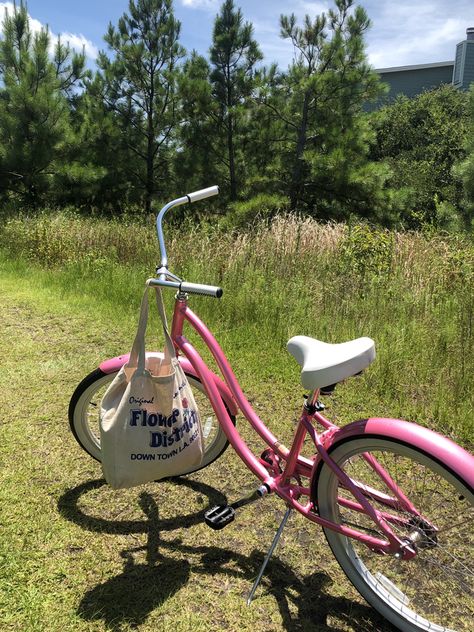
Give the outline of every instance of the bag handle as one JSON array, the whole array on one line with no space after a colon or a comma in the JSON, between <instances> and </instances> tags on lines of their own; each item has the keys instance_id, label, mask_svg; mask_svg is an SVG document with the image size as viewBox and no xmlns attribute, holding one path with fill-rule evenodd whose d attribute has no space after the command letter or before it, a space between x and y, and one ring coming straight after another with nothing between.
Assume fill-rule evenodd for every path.
<instances>
[{"instance_id":1,"label":"bag handle","mask_svg":"<svg viewBox=\"0 0 474 632\"><path fill-rule=\"evenodd\" d=\"M132 347L127 365L132 368L137 367L138 370L143 371L145 367L145 335L147 326L149 309L148 292L150 286L147 284L142 299L141 304L139 321L136 335ZM165 360L171 365L172 358L176 357L175 349L168 331L167 321L161 291L159 287L155 287L156 302L158 310L163 327L163 331L165 339Z\"/></svg>"},{"instance_id":2,"label":"bag handle","mask_svg":"<svg viewBox=\"0 0 474 632\"><path fill-rule=\"evenodd\" d=\"M176 357L175 349L169 333L167 319L165 311L161 289L159 287L155 287L156 293L155 292L156 302L157 306L159 315L162 322L164 335L165 339L165 358L168 358L168 362L171 363L172 358ZM147 287L150 287L148 283L147 281Z\"/></svg>"}]
</instances>

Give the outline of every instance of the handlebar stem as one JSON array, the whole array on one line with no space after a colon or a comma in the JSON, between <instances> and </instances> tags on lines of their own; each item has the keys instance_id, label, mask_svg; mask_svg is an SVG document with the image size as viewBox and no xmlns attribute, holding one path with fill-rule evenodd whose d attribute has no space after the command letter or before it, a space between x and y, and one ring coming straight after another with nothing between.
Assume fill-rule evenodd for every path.
<instances>
[{"instance_id":1,"label":"handlebar stem","mask_svg":"<svg viewBox=\"0 0 474 632\"><path fill-rule=\"evenodd\" d=\"M156 220L156 225L161 256L160 277L163 281L165 279L168 265L167 255L162 226L162 221L167 211L176 206L188 203L192 203L213 196L218 195L219 191L219 187L215 185L188 194L182 197L175 199L164 206L159 213Z\"/></svg>"},{"instance_id":2,"label":"handlebar stem","mask_svg":"<svg viewBox=\"0 0 474 632\"><path fill-rule=\"evenodd\" d=\"M172 208L189 202L189 196L183 196L183 197L175 199L164 206L159 213L156 220L156 225L161 256L161 268L167 268L168 262L165 244L163 231L162 224L163 219L168 210Z\"/></svg>"}]
</instances>

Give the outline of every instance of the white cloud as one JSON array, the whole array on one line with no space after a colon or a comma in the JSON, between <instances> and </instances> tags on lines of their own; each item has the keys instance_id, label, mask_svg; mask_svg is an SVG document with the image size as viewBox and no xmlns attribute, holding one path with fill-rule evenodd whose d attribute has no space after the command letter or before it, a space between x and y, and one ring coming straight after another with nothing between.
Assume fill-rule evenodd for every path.
<instances>
[{"instance_id":1,"label":"white cloud","mask_svg":"<svg viewBox=\"0 0 474 632\"><path fill-rule=\"evenodd\" d=\"M405 65L437 62L454 60L456 44L464 39L466 29L474 17L474 5L471 1L455 0L452 7L444 0L418 0L417 5L407 0L400 0L396 3L376 3L372 0L367 8L373 24L367 36L369 61L377 68Z\"/></svg>"},{"instance_id":2,"label":"white cloud","mask_svg":"<svg viewBox=\"0 0 474 632\"><path fill-rule=\"evenodd\" d=\"M313 19L317 15L322 13L326 13L330 7L334 8L334 3L326 1L300 1L298 3L298 13L302 13L310 15Z\"/></svg>"},{"instance_id":3,"label":"white cloud","mask_svg":"<svg viewBox=\"0 0 474 632\"><path fill-rule=\"evenodd\" d=\"M455 49L455 42L460 41L464 38L465 21L459 18L450 18L435 31L430 32L414 30L393 36L389 46L379 41L370 46L368 50L370 62L377 67L382 67L418 63L428 63L436 61L454 61ZM440 49L440 44L444 41L450 42L449 49Z\"/></svg>"},{"instance_id":4,"label":"white cloud","mask_svg":"<svg viewBox=\"0 0 474 632\"><path fill-rule=\"evenodd\" d=\"M429 63L453 60L457 43L465 39L466 28L474 24L474 0L396 0L356 0L355 4L362 5L365 9L372 24L365 37L369 61L377 68ZM312 18L334 6L334 0L242 0L236 0L237 5L242 6L245 19L250 19L254 24L256 37L265 55L265 63L275 60L284 69L292 59L293 51L286 41L279 39L279 13L289 14L295 12L300 26L305 13L309 14Z\"/></svg>"},{"instance_id":5,"label":"white cloud","mask_svg":"<svg viewBox=\"0 0 474 632\"><path fill-rule=\"evenodd\" d=\"M214 10L220 4L220 0L182 0L182 4L186 7L189 7L195 9L210 9Z\"/></svg>"},{"instance_id":6,"label":"white cloud","mask_svg":"<svg viewBox=\"0 0 474 632\"><path fill-rule=\"evenodd\" d=\"M72 49L80 53L84 50L86 57L92 60L96 59L98 55L98 48L82 34L66 33L61 33L61 41L64 43L68 43L71 48ZM31 33L37 33L46 26L42 24L39 20L33 18L29 14L29 22ZM0 2L0 14L2 23L5 11L6 9L11 16L14 10L14 6L12 2ZM50 52L53 53L57 40L57 35L50 30Z\"/></svg>"},{"instance_id":7,"label":"white cloud","mask_svg":"<svg viewBox=\"0 0 474 632\"><path fill-rule=\"evenodd\" d=\"M65 32L61 34L62 41L68 42L71 48L81 53L83 49L85 54L87 58L92 59L96 59L98 55L98 48L89 40L85 36L81 34L74 34Z\"/></svg>"}]
</instances>

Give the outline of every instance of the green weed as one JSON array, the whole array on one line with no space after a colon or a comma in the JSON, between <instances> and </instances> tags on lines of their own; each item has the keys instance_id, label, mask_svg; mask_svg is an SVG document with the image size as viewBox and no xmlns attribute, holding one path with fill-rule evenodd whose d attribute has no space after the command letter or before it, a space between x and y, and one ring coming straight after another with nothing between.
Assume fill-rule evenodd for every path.
<instances>
[{"instance_id":1,"label":"green weed","mask_svg":"<svg viewBox=\"0 0 474 632\"><path fill-rule=\"evenodd\" d=\"M272 379L284 383L290 376L295 384L298 371L283 349L289 337L302 333L333 342L368 334L377 342L378 360L367 374L365 400L383 403L383 408L396 416L409 417L465 441L472 441L472 403L474 399L474 245L468 237L428 233L390 233L361 223L349 227L278 215L271 223L259 223L250 231L229 232L210 225L164 226L171 269L187 280L222 285L225 297L218 304L208 299L192 299L199 313L218 332L225 345L235 345L239 351L246 345L255 352L249 371L256 376L270 362ZM48 270L47 283L66 296L89 295L115 307L116 318L132 319L145 279L153 274L159 257L152 218L147 222L92 219L59 213L8 220L0 231L0 247L10 260L21 258ZM263 358L258 344L264 339L269 358ZM348 383L348 391L359 388Z\"/></svg>"}]
</instances>

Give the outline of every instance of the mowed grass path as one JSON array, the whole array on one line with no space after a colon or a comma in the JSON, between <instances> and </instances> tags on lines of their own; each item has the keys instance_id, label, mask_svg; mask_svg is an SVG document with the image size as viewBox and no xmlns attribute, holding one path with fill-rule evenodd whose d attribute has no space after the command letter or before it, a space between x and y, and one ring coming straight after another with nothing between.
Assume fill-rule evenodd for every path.
<instances>
[{"instance_id":1,"label":"mowed grass path","mask_svg":"<svg viewBox=\"0 0 474 632\"><path fill-rule=\"evenodd\" d=\"M2 359L0 377L0 500L1 504L0 579L0 629L25 632L81 630L266 631L384 631L394 630L358 597L331 557L321 531L293 515L251 607L246 606L245 599L285 508L276 497L241 510L235 522L223 531L214 533L202 523L205 508L254 488L256 482L230 449L220 461L203 471L184 478L123 491L107 489L99 465L80 450L69 431L67 412L69 397L80 379L103 359L129 349L132 333L129 322L111 328L113 310L90 296L79 297L63 296L39 279L11 267L0 272L0 351ZM277 383L274 393L245 372L246 356L237 359L244 376L244 387L257 410L271 410L270 427L288 442L300 402L301 389L297 382L284 387ZM254 449L261 449L241 421L242 432Z\"/></svg>"}]
</instances>

